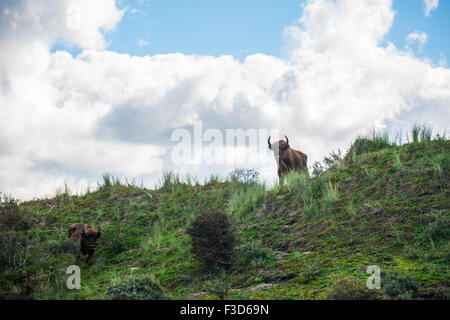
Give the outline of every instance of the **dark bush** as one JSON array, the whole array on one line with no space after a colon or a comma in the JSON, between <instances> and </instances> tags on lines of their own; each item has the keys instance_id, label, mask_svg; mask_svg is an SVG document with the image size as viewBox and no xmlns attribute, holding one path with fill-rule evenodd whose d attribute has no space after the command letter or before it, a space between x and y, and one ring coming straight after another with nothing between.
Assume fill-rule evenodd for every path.
<instances>
[{"instance_id":1,"label":"dark bush","mask_svg":"<svg viewBox=\"0 0 450 320\"><path fill-rule=\"evenodd\" d=\"M122 281L119 283L108 288L108 295L114 300L158 300L163 298L163 290L159 283L154 279L150 277L143 277L141 278L133 278Z\"/></svg>"},{"instance_id":2,"label":"dark bush","mask_svg":"<svg viewBox=\"0 0 450 320\"><path fill-rule=\"evenodd\" d=\"M375 298L375 293L370 290L365 286L363 282L355 278L348 277L350 278L344 278L339 280L335 283L328 290L327 298L334 300L367 300Z\"/></svg>"},{"instance_id":3,"label":"dark bush","mask_svg":"<svg viewBox=\"0 0 450 320\"><path fill-rule=\"evenodd\" d=\"M231 223L227 215L222 212L215 211L201 213L192 223L188 229L188 233L191 237L192 241L192 246L191 251L206 268L215 268L216 270L229 267L233 260L233 254L234 248L237 244Z\"/></svg>"},{"instance_id":4,"label":"dark bush","mask_svg":"<svg viewBox=\"0 0 450 320\"><path fill-rule=\"evenodd\" d=\"M20 211L17 201L11 198L0 199L0 231L22 231L30 229L30 217L24 212Z\"/></svg>"},{"instance_id":5,"label":"dark bush","mask_svg":"<svg viewBox=\"0 0 450 320\"><path fill-rule=\"evenodd\" d=\"M394 270L392 271L382 272L381 284L384 292L388 297L389 299L398 300L409 300L414 299L417 295L419 287L417 281L406 274Z\"/></svg>"}]
</instances>

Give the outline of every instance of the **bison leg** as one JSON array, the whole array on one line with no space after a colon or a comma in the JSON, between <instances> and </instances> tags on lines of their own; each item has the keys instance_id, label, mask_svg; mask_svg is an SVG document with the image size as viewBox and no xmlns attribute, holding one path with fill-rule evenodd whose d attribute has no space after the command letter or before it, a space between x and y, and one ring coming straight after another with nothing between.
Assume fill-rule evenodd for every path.
<instances>
[{"instance_id":1,"label":"bison leg","mask_svg":"<svg viewBox=\"0 0 450 320\"><path fill-rule=\"evenodd\" d=\"M87 254L87 253L84 247L80 247L79 254L78 252L78 257L80 261L84 262L87 260L83 260L82 256L86 256Z\"/></svg>"},{"instance_id":2,"label":"bison leg","mask_svg":"<svg viewBox=\"0 0 450 320\"><path fill-rule=\"evenodd\" d=\"M93 254L88 254L88 255L85 261L86 263L92 258Z\"/></svg>"},{"instance_id":3,"label":"bison leg","mask_svg":"<svg viewBox=\"0 0 450 320\"><path fill-rule=\"evenodd\" d=\"M82 258L81 253L82 252L78 251L75 262L76 262L77 265L78 263L78 262L82 261Z\"/></svg>"}]
</instances>

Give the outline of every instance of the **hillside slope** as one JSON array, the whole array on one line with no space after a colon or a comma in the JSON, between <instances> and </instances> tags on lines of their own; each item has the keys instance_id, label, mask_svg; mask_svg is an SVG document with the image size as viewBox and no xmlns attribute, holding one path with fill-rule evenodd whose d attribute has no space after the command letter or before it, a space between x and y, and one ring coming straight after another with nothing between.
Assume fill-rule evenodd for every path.
<instances>
[{"instance_id":1,"label":"hillside slope","mask_svg":"<svg viewBox=\"0 0 450 320\"><path fill-rule=\"evenodd\" d=\"M393 298L448 299L450 284L449 270L450 254L449 177L450 141L439 139L427 143L413 143L400 146L390 146L374 152L352 155L336 161L329 169L313 178L301 173L290 175L283 185L269 188L252 180L244 181L241 175L223 182L213 178L205 184L183 181L168 173L161 188L153 190L125 184L106 176L99 190L78 197L63 193L49 199L36 200L18 204L13 199L3 199L0 219L0 269L1 299L27 298L38 299L109 299L108 288L127 279L150 276L160 284L166 299L308 299L340 298L335 292L355 293L357 298L367 297L363 293L358 295L367 278L366 266L377 265L384 272L395 275L382 280L382 290L371 290L370 298ZM227 213L233 221L240 244L236 249L235 262L228 270L218 274L203 269L190 252L191 241L185 230L198 214L207 210L219 210ZM81 263L81 290L66 289L66 267L76 262L76 245L67 240L67 228L71 223L82 221L101 228L102 232L94 258L88 263ZM406 288L409 280L418 290ZM350 279L346 288L341 279Z\"/></svg>"}]
</instances>

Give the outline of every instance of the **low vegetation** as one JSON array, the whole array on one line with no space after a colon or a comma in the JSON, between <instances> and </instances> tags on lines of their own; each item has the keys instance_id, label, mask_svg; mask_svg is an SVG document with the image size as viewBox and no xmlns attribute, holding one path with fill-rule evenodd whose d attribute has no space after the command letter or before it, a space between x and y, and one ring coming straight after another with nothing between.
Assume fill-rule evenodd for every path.
<instances>
[{"instance_id":1,"label":"low vegetation","mask_svg":"<svg viewBox=\"0 0 450 320\"><path fill-rule=\"evenodd\" d=\"M225 213L218 211L205 211L198 215L191 224L187 231L191 238L191 252L207 270L220 270L223 268L227 268L233 263L233 255L236 244L233 227L229 217Z\"/></svg>"},{"instance_id":2,"label":"low vegetation","mask_svg":"<svg viewBox=\"0 0 450 320\"><path fill-rule=\"evenodd\" d=\"M0 196L0 299L449 299L450 227L449 202L450 142L443 136L432 137L430 128L415 126L405 144L398 135L393 143L386 134L378 133L356 139L347 153L333 152L321 162L315 162L310 176L304 172L291 173L282 183L270 187L260 182L257 172L241 169L232 172L226 180L213 177L204 183L171 173L165 173L160 188L153 190L105 174L97 190L91 190L83 195L71 195L67 187L52 198L19 203L10 197ZM67 228L73 222L84 222L103 230L95 254L87 264L77 261L78 243L67 240ZM81 269L81 289L68 290L66 268L77 263ZM365 285L368 275L366 270L372 264L381 268L381 289L368 290Z\"/></svg>"}]
</instances>

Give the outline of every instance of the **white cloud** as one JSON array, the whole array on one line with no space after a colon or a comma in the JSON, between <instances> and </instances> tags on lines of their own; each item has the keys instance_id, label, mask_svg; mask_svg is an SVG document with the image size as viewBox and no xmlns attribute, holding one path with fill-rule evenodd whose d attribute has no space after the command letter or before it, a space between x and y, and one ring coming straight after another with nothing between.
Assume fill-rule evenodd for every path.
<instances>
[{"instance_id":1,"label":"white cloud","mask_svg":"<svg viewBox=\"0 0 450 320\"><path fill-rule=\"evenodd\" d=\"M105 45L102 31L114 29L124 13L116 8L114 0L100 0L96 1L84 0L58 0L60 1L46 0L37 1L29 0L3 0L0 5L2 19L1 23L2 29L1 33L2 39L11 41L15 38L17 42L27 43L31 40L38 40L48 45L56 40L60 39L69 44L75 44L84 48L103 49Z\"/></svg>"},{"instance_id":2,"label":"white cloud","mask_svg":"<svg viewBox=\"0 0 450 320\"><path fill-rule=\"evenodd\" d=\"M424 2L425 7L424 12L425 16L428 17L431 15L431 12L437 9L439 4L439 0L423 0Z\"/></svg>"},{"instance_id":3,"label":"white cloud","mask_svg":"<svg viewBox=\"0 0 450 320\"><path fill-rule=\"evenodd\" d=\"M138 46L141 47L148 46L149 44L149 42L145 40L141 39L139 39L138 42Z\"/></svg>"},{"instance_id":4,"label":"white cloud","mask_svg":"<svg viewBox=\"0 0 450 320\"><path fill-rule=\"evenodd\" d=\"M75 189L84 188L106 171L154 182L164 168L206 175L227 170L230 166L194 166L174 167L169 161L170 134L175 128L191 126L194 120L202 120L205 128L279 128L282 135L287 134L293 146L308 154L310 164L330 151L347 145L356 134L369 130L373 126L380 128L390 121L428 121L438 127L448 125L450 98L450 70L443 67L438 67L396 48L391 44L383 48L380 43L393 24L394 14L390 0L338 1L315 0L307 2L299 24L285 28L290 55L285 59L259 54L248 56L241 62L231 56L212 57L171 54L140 57L99 50L105 46L101 30L115 27L122 14L111 1L103 2L104 12L99 16L82 14L82 29L70 30L66 28L67 8L75 2L62 1L55 5L53 1L34 2L22 0L1 2L0 43L3 49L0 53L0 191L27 198L51 193L54 187L68 180ZM51 54L49 49L52 42L59 38L87 49L75 58L63 51ZM80 10L95 9L89 0ZM276 177L275 167L272 177Z\"/></svg>"},{"instance_id":5,"label":"white cloud","mask_svg":"<svg viewBox=\"0 0 450 320\"><path fill-rule=\"evenodd\" d=\"M406 37L406 41L410 44L416 43L418 44L419 52L422 52L425 44L428 40L428 37L426 33L425 32L421 32L415 31L411 33Z\"/></svg>"}]
</instances>

